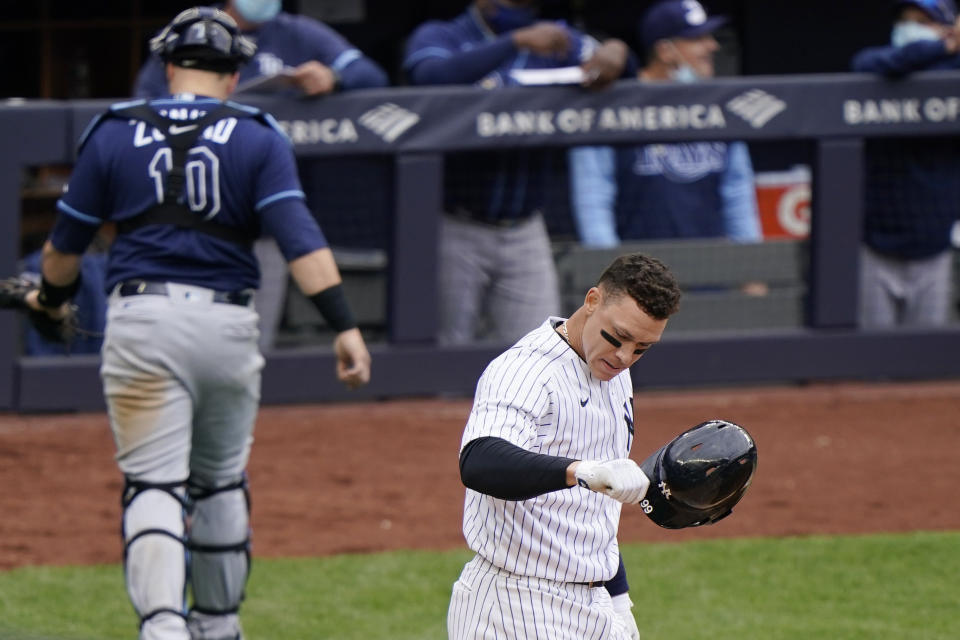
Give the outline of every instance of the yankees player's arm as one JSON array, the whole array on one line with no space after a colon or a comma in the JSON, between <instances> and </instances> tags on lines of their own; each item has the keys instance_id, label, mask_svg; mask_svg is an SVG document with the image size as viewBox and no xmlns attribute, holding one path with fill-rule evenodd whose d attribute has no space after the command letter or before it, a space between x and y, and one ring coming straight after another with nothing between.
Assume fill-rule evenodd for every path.
<instances>
[{"instance_id":1,"label":"yankees player's arm","mask_svg":"<svg viewBox=\"0 0 960 640\"><path fill-rule=\"evenodd\" d=\"M461 451L459 462L462 482L468 488L500 499L518 501L529 499L550 492L565 489L578 484L575 473L580 461L575 459L531 452L498 437L486 436L470 440Z\"/></svg>"},{"instance_id":2,"label":"yankees player's arm","mask_svg":"<svg viewBox=\"0 0 960 640\"><path fill-rule=\"evenodd\" d=\"M472 440L461 450L460 461L461 480L468 488L500 499L517 501L529 499L542 494L564 489L578 484L574 474L579 461L568 458L532 453L501 438L486 436ZM611 596L615 596L627 593L629 589L625 567L621 556L617 574L604 584Z\"/></svg>"}]
</instances>

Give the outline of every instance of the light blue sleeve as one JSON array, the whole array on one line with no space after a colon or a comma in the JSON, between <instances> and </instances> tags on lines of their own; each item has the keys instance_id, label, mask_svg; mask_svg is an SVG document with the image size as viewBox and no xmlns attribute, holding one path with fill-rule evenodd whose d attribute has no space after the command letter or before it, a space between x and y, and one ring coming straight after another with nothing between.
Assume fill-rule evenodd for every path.
<instances>
[{"instance_id":1,"label":"light blue sleeve","mask_svg":"<svg viewBox=\"0 0 960 640\"><path fill-rule=\"evenodd\" d=\"M758 242L763 240L756 196L754 174L747 146L742 142L730 142L728 146L728 166L722 177L720 187L726 233L729 238L737 242Z\"/></svg>"},{"instance_id":2,"label":"light blue sleeve","mask_svg":"<svg viewBox=\"0 0 960 640\"><path fill-rule=\"evenodd\" d=\"M570 197L573 216L581 242L585 247L600 248L610 248L618 245L620 241L616 233L614 206L616 200L617 188L615 177L615 155L612 147L572 147L568 152L568 158L570 178Z\"/></svg>"}]
</instances>

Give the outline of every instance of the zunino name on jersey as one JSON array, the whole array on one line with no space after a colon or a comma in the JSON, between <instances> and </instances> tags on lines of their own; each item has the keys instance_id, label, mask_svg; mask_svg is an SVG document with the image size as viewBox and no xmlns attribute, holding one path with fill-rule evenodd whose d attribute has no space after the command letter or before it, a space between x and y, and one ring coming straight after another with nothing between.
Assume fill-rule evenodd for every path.
<instances>
[{"instance_id":1,"label":"zunino name on jersey","mask_svg":"<svg viewBox=\"0 0 960 640\"><path fill-rule=\"evenodd\" d=\"M226 144L234 130L238 121L233 117L228 117L206 127L199 137L219 144ZM133 143L135 147L143 147L158 142L164 141L166 137L161 131L142 121L132 120L128 123L134 127L134 138ZM172 125L169 132L175 135L189 130L197 126L186 124L182 126Z\"/></svg>"}]
</instances>

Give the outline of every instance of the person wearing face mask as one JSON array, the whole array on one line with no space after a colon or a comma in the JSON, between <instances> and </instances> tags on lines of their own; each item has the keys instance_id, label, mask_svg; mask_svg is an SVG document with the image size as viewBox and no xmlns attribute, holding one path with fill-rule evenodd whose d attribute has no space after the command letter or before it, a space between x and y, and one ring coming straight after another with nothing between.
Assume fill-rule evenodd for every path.
<instances>
[{"instance_id":1,"label":"person wearing face mask","mask_svg":"<svg viewBox=\"0 0 960 640\"><path fill-rule=\"evenodd\" d=\"M439 341L443 344L464 344L479 338L488 338L510 344L560 308L557 278L547 227L543 217L544 185L550 154L542 149L520 151L515 149L505 152L455 153L445 156L445 199L440 231L440 296ZM407 41L403 66L411 85L471 84L488 90L523 84L516 71L580 66L583 71L583 84L590 88L603 88L622 76L628 67L628 46L616 39L600 42L562 22L538 20L538 3L530 0L474 0L462 14L450 21L430 21L419 26ZM485 323L490 331L481 332Z\"/></svg>"},{"instance_id":2,"label":"person wearing face mask","mask_svg":"<svg viewBox=\"0 0 960 640\"><path fill-rule=\"evenodd\" d=\"M239 87L257 78L289 72L291 85L278 94L289 97L329 95L336 92L388 86L388 75L374 62L329 26L309 17L281 11L281 0L230 0L217 6L236 21L242 33L256 41L257 52L253 60L240 70ZM333 231L337 226L327 209L338 205L328 203L345 175L364 174L368 183L387 183L388 178L376 163L369 164L363 158L341 159L334 163L326 159L305 159L299 163L300 178L313 214ZM255 241L254 248L261 271L261 286L254 298L260 316L260 348L265 351L272 349L282 317L288 281L285 261L273 239L265 237ZM163 62L157 55L151 55L139 71L134 88L134 96L142 98L156 98L167 93Z\"/></svg>"},{"instance_id":3,"label":"person wearing face mask","mask_svg":"<svg viewBox=\"0 0 960 640\"><path fill-rule=\"evenodd\" d=\"M293 85L289 95L318 96L340 91L384 86L388 85L387 75L379 66L330 27L307 16L295 15L281 11L281 0L228 0L225 4L215 6L222 9L237 22L243 34L256 40L258 50L254 60L242 70L238 87L254 78L273 75L285 70L290 71ZM162 61L155 55L150 57L138 73L134 90L134 96L148 98L162 95L166 90Z\"/></svg>"},{"instance_id":4,"label":"person wearing face mask","mask_svg":"<svg viewBox=\"0 0 960 640\"><path fill-rule=\"evenodd\" d=\"M598 248L613 247L626 240L678 238L726 238L739 242L756 242L762 240L752 164L747 147L743 142L714 141L640 145L621 147L579 147L570 151L571 204L578 235L583 245ZM720 48L712 33L728 21L724 16L708 16L702 5L694 0L666 0L652 6L644 15L638 29L639 40L645 48L646 62L637 76L643 82L691 83L714 77L714 54Z\"/></svg>"},{"instance_id":5,"label":"person wearing face mask","mask_svg":"<svg viewBox=\"0 0 960 640\"><path fill-rule=\"evenodd\" d=\"M960 216L960 157L957 153L957 137L867 139L865 146L864 221L861 251L859 319L861 327L878 328L902 326L939 326L949 322L952 291L951 230ZM894 19L890 45L863 49L852 58L852 70L897 78L916 71L960 69L960 23L953 0L901 0L893 3Z\"/></svg>"}]
</instances>

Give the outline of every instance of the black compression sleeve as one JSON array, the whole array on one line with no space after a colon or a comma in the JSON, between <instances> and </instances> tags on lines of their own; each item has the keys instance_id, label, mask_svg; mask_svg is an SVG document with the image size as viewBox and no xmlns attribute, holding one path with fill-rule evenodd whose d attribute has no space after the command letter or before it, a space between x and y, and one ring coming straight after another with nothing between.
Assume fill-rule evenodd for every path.
<instances>
[{"instance_id":1,"label":"black compression sleeve","mask_svg":"<svg viewBox=\"0 0 960 640\"><path fill-rule=\"evenodd\" d=\"M533 453L497 437L482 437L471 441L461 450L460 459L461 480L466 487L500 499L516 501L525 500L546 493L568 488L566 481L566 469L575 459Z\"/></svg>"},{"instance_id":2,"label":"black compression sleeve","mask_svg":"<svg viewBox=\"0 0 960 640\"><path fill-rule=\"evenodd\" d=\"M629 586L627 579L626 570L621 553L620 557L618 570L614 577L605 582L605 586L611 597L629 592Z\"/></svg>"}]
</instances>

